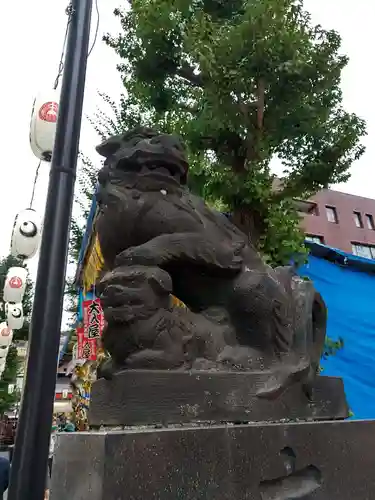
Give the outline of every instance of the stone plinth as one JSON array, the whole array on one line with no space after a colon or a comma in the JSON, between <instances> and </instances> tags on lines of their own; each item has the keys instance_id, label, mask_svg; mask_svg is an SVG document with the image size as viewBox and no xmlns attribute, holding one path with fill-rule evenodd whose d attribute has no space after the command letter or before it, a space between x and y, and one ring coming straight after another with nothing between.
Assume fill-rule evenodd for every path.
<instances>
[{"instance_id":1,"label":"stone plinth","mask_svg":"<svg viewBox=\"0 0 375 500\"><path fill-rule=\"evenodd\" d=\"M206 427L189 427L67 434L61 434L58 439L53 471L51 500L217 500L371 500L375 498L375 422L341 422L274 424L222 425Z\"/></svg>"},{"instance_id":2,"label":"stone plinth","mask_svg":"<svg viewBox=\"0 0 375 500\"><path fill-rule=\"evenodd\" d=\"M118 373L109 381L101 379L93 384L89 417L90 425L96 427L105 426L162 425L201 422L219 423L226 422L244 422L292 420L326 420L347 418L348 410L342 380L338 378L320 376L315 379L311 400L307 397L300 383L294 383L284 392L275 397L270 390L274 381L268 372L206 372L202 371L178 372L152 370L130 370Z\"/></svg>"}]
</instances>

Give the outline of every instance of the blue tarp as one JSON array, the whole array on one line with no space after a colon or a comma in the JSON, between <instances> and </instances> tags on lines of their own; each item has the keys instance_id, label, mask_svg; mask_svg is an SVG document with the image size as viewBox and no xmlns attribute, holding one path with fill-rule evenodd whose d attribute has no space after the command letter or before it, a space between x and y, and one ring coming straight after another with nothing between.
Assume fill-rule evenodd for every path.
<instances>
[{"instance_id":1,"label":"blue tarp","mask_svg":"<svg viewBox=\"0 0 375 500\"><path fill-rule=\"evenodd\" d=\"M90 237L92 231L92 227L96 212L97 207L96 198L97 197L93 196L92 202L88 218L86 224L85 232L83 236L83 240L81 246L78 262L78 266L79 270L82 265L87 247L88 243L89 243Z\"/></svg>"},{"instance_id":2,"label":"blue tarp","mask_svg":"<svg viewBox=\"0 0 375 500\"><path fill-rule=\"evenodd\" d=\"M58 363L60 364L66 352L70 339L70 333L68 332L62 332L60 338L60 342L58 359Z\"/></svg>"},{"instance_id":3,"label":"blue tarp","mask_svg":"<svg viewBox=\"0 0 375 500\"><path fill-rule=\"evenodd\" d=\"M315 247L314 255L310 255L308 263L299 270L300 276L306 276L313 280L317 289L323 297L328 307L328 319L327 332L328 336L335 340L341 337L344 341L344 347L334 355L322 361L323 374L343 377L347 399L355 419L375 419L375 413L375 276L374 272L375 263L366 259L362 259L333 249L327 249L331 257L335 254L337 258L328 260L324 256L324 248L320 245ZM357 264L368 267L371 272L366 272L356 269ZM317 258L316 253L322 255Z\"/></svg>"}]
</instances>

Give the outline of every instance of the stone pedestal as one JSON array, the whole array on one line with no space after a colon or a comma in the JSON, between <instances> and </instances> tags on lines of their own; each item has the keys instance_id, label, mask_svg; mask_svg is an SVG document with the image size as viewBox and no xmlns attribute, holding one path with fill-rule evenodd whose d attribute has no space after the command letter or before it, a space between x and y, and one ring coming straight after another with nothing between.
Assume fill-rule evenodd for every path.
<instances>
[{"instance_id":1,"label":"stone pedestal","mask_svg":"<svg viewBox=\"0 0 375 500\"><path fill-rule=\"evenodd\" d=\"M279 381L268 372L215 372L206 371L174 372L155 370L131 370L117 373L111 381L100 379L92 385L89 419L92 427L111 426L161 425L203 422L217 423L226 422L242 422L345 419L349 414L342 379L333 377L317 377L312 388L310 400L306 395L300 383L291 384L284 392L275 396L271 388L276 387Z\"/></svg>"},{"instance_id":2,"label":"stone pedestal","mask_svg":"<svg viewBox=\"0 0 375 500\"><path fill-rule=\"evenodd\" d=\"M371 500L375 498L375 422L345 422L274 424L224 425L159 429L152 429L72 434L63 434L58 437L52 482L51 500L274 500Z\"/></svg>"},{"instance_id":3,"label":"stone pedestal","mask_svg":"<svg viewBox=\"0 0 375 500\"><path fill-rule=\"evenodd\" d=\"M345 422L348 412L342 382L339 378L318 377L307 395L303 385L297 382L285 386L283 391L276 390L279 379L270 377L270 373L206 372L131 371L117 373L111 381L102 379L93 384L89 419L94 431L88 433L62 434L58 437L54 459L51 500L289 500L293 499L318 500L375 500L375 422Z\"/></svg>"}]
</instances>

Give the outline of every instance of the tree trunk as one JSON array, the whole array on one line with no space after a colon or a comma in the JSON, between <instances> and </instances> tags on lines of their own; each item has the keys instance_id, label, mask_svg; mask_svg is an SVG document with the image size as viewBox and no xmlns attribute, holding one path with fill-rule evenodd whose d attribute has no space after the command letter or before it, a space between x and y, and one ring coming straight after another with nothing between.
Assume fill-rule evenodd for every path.
<instances>
[{"instance_id":1,"label":"tree trunk","mask_svg":"<svg viewBox=\"0 0 375 500\"><path fill-rule=\"evenodd\" d=\"M249 243L250 243L257 248L259 247L260 238L264 233L265 226L263 218L259 212L255 209L249 207L243 206L244 207L239 207L232 212L231 221L247 236Z\"/></svg>"}]
</instances>

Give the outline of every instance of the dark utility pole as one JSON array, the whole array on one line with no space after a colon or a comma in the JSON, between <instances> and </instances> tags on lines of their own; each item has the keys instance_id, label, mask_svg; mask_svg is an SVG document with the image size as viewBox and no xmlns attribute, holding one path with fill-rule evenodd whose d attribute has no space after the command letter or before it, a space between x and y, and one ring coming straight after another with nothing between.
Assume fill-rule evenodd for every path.
<instances>
[{"instance_id":1,"label":"dark utility pole","mask_svg":"<svg viewBox=\"0 0 375 500\"><path fill-rule=\"evenodd\" d=\"M65 280L70 225L81 123L92 6L92 0L73 0L66 53L55 143L52 159L43 230L30 331L30 340L27 372L12 464L11 481L8 496L8 500L43 500L47 474L47 467L54 398Z\"/></svg>"}]
</instances>

